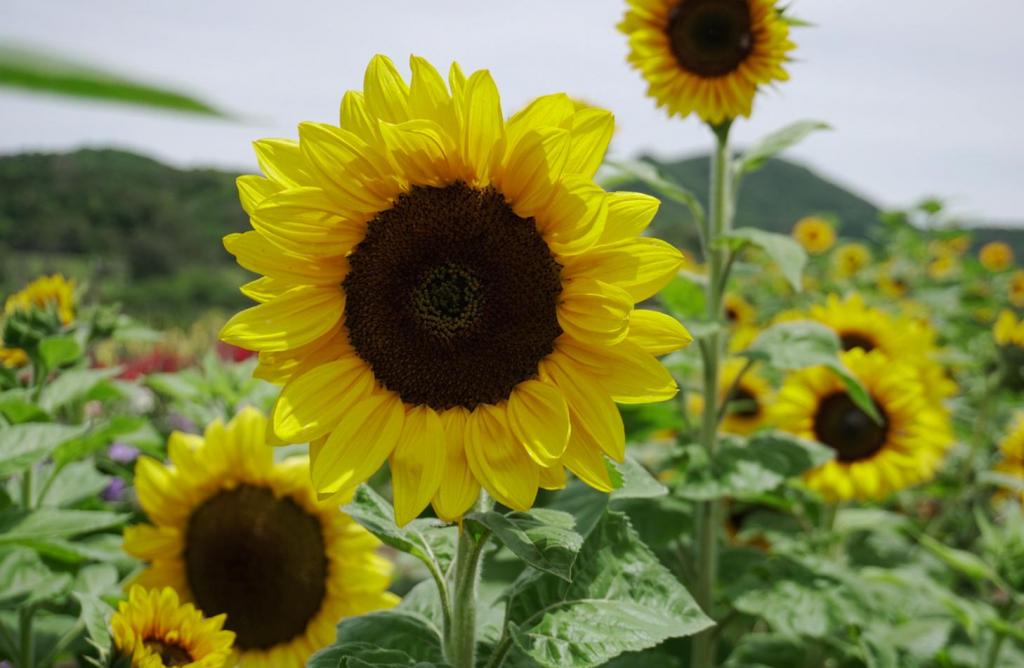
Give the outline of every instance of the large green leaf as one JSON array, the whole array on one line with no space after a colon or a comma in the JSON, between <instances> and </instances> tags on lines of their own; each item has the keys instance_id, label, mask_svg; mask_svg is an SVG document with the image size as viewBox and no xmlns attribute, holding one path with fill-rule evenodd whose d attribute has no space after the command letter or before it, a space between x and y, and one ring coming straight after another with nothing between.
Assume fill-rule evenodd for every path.
<instances>
[{"instance_id":1,"label":"large green leaf","mask_svg":"<svg viewBox=\"0 0 1024 668\"><path fill-rule=\"evenodd\" d=\"M14 388L0 394L0 413L12 424L19 424L27 422L49 422L49 415L38 406L32 399L30 390L23 388Z\"/></svg>"},{"instance_id":2,"label":"large green leaf","mask_svg":"<svg viewBox=\"0 0 1024 668\"><path fill-rule=\"evenodd\" d=\"M98 495L109 483L110 478L99 472L91 460L70 463L57 472L54 480L45 491L45 497L38 499L39 505L54 507L69 506L85 499ZM43 472L52 474L52 466L45 468Z\"/></svg>"},{"instance_id":3,"label":"large green leaf","mask_svg":"<svg viewBox=\"0 0 1024 668\"><path fill-rule=\"evenodd\" d=\"M477 522L491 530L496 538L511 551L530 565L569 582L573 565L584 539L574 531L575 521L571 514L555 510L538 508L525 512L511 512L506 515L493 511L468 514L466 521Z\"/></svg>"},{"instance_id":4,"label":"large green leaf","mask_svg":"<svg viewBox=\"0 0 1024 668\"><path fill-rule=\"evenodd\" d=\"M64 443L72 440L80 435L86 430L86 426L72 426L53 424L25 423L0 429L0 476L11 474L35 463L49 455Z\"/></svg>"},{"instance_id":5,"label":"large green leaf","mask_svg":"<svg viewBox=\"0 0 1024 668\"><path fill-rule=\"evenodd\" d=\"M750 147L737 159L736 170L738 174L754 171L762 167L767 160L782 151L793 146L815 131L830 129L828 124L820 121L802 120L791 124L769 134Z\"/></svg>"},{"instance_id":6,"label":"large green leaf","mask_svg":"<svg viewBox=\"0 0 1024 668\"><path fill-rule=\"evenodd\" d=\"M706 500L728 497L742 497L772 490L783 484L786 480L823 464L833 458L834 453L830 448L780 432L769 431L755 434L748 441L728 436L721 440L713 460L709 462L704 449L698 446L687 448L689 461L676 491L682 497L697 500Z\"/></svg>"},{"instance_id":7,"label":"large green leaf","mask_svg":"<svg viewBox=\"0 0 1024 668\"><path fill-rule=\"evenodd\" d=\"M802 291L803 270L807 262L807 255L804 249L790 236L749 227L735 229L720 239L737 250L747 245L751 245L762 249L778 267L794 290L798 292Z\"/></svg>"},{"instance_id":8,"label":"large green leaf","mask_svg":"<svg viewBox=\"0 0 1024 668\"><path fill-rule=\"evenodd\" d=\"M801 638L777 634L749 633L743 636L731 653L725 665L726 668L789 668L806 665L806 644Z\"/></svg>"},{"instance_id":9,"label":"large green leaf","mask_svg":"<svg viewBox=\"0 0 1024 668\"><path fill-rule=\"evenodd\" d=\"M73 336L56 336L43 339L39 344L39 354L44 364L47 369L55 369L63 365L71 363L81 356L83 350Z\"/></svg>"},{"instance_id":10,"label":"large green leaf","mask_svg":"<svg viewBox=\"0 0 1024 668\"><path fill-rule=\"evenodd\" d=\"M444 662L442 644L441 631L426 619L416 614L400 610L387 610L345 619L338 625L337 636L339 644L358 642L363 642L382 649L397 650L404 652L418 661L439 664Z\"/></svg>"},{"instance_id":11,"label":"large green leaf","mask_svg":"<svg viewBox=\"0 0 1024 668\"><path fill-rule=\"evenodd\" d=\"M58 463L63 464L84 458L106 447L120 437L135 433L149 425L146 419L140 416L124 415L115 415L92 426L88 432L78 437L65 442L53 453L53 459Z\"/></svg>"},{"instance_id":12,"label":"large green leaf","mask_svg":"<svg viewBox=\"0 0 1024 668\"><path fill-rule=\"evenodd\" d=\"M54 380L44 387L40 395L39 404L45 410L51 413L56 409L87 396L91 392L101 383L110 378L117 376L120 372L120 368L98 368L96 369L74 369L63 372Z\"/></svg>"},{"instance_id":13,"label":"large green leaf","mask_svg":"<svg viewBox=\"0 0 1024 668\"><path fill-rule=\"evenodd\" d=\"M668 638L691 635L712 624L678 581L640 540L624 515L616 512L607 512L585 541L576 563L572 582L568 583L548 573L534 571L524 574L511 590L507 607L510 637L523 652L543 666L555 668L597 666L622 653L653 647Z\"/></svg>"},{"instance_id":14,"label":"large green leaf","mask_svg":"<svg viewBox=\"0 0 1024 668\"><path fill-rule=\"evenodd\" d=\"M615 488L611 494L611 499L617 500L655 498L667 495L668 489L660 482L641 464L632 458L627 456L622 463L608 461L607 466Z\"/></svg>"},{"instance_id":15,"label":"large green leaf","mask_svg":"<svg viewBox=\"0 0 1024 668\"><path fill-rule=\"evenodd\" d=\"M52 54L24 48L0 46L0 85L47 93L103 100L127 104L138 105L173 111L218 116L224 115L207 104L178 92L135 81L96 69L85 67L76 62L58 57Z\"/></svg>"},{"instance_id":16,"label":"large green leaf","mask_svg":"<svg viewBox=\"0 0 1024 668\"><path fill-rule=\"evenodd\" d=\"M700 226L706 217L703 206L695 194L679 184L672 181L661 174L656 166L648 162L640 160L628 161L608 161L609 166L618 169L630 180L634 179L639 180L663 197L674 201L687 207ZM604 185L609 189L613 189L617 183L613 180Z\"/></svg>"},{"instance_id":17,"label":"large green leaf","mask_svg":"<svg viewBox=\"0 0 1024 668\"><path fill-rule=\"evenodd\" d=\"M449 665L419 661L405 651L378 647L367 642L350 642L333 646L320 651L310 658L307 664L307 668L440 668Z\"/></svg>"},{"instance_id":18,"label":"large green leaf","mask_svg":"<svg viewBox=\"0 0 1024 668\"><path fill-rule=\"evenodd\" d=\"M80 604L80 618L85 627L89 641L98 652L102 658L106 658L109 652L111 644L111 639L108 629L109 622L114 610L96 594L76 590L73 595Z\"/></svg>"},{"instance_id":19,"label":"large green leaf","mask_svg":"<svg viewBox=\"0 0 1024 668\"><path fill-rule=\"evenodd\" d=\"M0 561L0 606L14 606L44 601L62 594L71 585L71 576L65 573L53 573L32 550L18 549L7 553Z\"/></svg>"},{"instance_id":20,"label":"large green leaf","mask_svg":"<svg viewBox=\"0 0 1024 668\"><path fill-rule=\"evenodd\" d=\"M128 519L127 515L103 511L69 510L41 508L32 511L18 510L8 510L0 511L0 544L43 539L69 537L121 525Z\"/></svg>"}]
</instances>

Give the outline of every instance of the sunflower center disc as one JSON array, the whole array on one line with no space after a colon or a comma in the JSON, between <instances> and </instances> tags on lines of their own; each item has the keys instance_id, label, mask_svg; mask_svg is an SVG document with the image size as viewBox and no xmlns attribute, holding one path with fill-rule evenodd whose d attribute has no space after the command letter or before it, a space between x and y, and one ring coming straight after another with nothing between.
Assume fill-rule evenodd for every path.
<instances>
[{"instance_id":1,"label":"sunflower center disc","mask_svg":"<svg viewBox=\"0 0 1024 668\"><path fill-rule=\"evenodd\" d=\"M874 341L868 336L862 333L856 332L848 332L840 335L840 340L841 346L844 351L848 351L859 348L867 352L874 350L876 346Z\"/></svg>"},{"instance_id":2,"label":"sunflower center disc","mask_svg":"<svg viewBox=\"0 0 1024 668\"><path fill-rule=\"evenodd\" d=\"M837 460L841 462L852 462L870 458L884 446L888 435L888 418L879 407L882 417L882 423L878 424L868 414L861 410L845 392L839 392L828 396L820 402L814 421L814 429L817 440L835 450Z\"/></svg>"},{"instance_id":3,"label":"sunflower center disc","mask_svg":"<svg viewBox=\"0 0 1024 668\"><path fill-rule=\"evenodd\" d=\"M751 18L747 0L682 0L670 13L667 31L672 51L681 67L700 76L709 77L723 76L737 69L752 51L754 40L751 24Z\"/></svg>"},{"instance_id":4,"label":"sunflower center disc","mask_svg":"<svg viewBox=\"0 0 1024 668\"><path fill-rule=\"evenodd\" d=\"M236 633L236 646L241 650L264 649L289 641L304 632L310 620L317 614L325 597L328 566L320 521L289 498L278 498L267 488L244 485L217 493L197 508L190 517L186 533L185 564L188 583L197 605L205 616L227 613L226 628Z\"/></svg>"},{"instance_id":5,"label":"sunflower center disc","mask_svg":"<svg viewBox=\"0 0 1024 668\"><path fill-rule=\"evenodd\" d=\"M743 387L738 387L730 395L729 402L734 402L739 405L733 410L729 410L732 415L744 418L752 418L758 416L760 412L760 408L755 395Z\"/></svg>"},{"instance_id":6,"label":"sunflower center disc","mask_svg":"<svg viewBox=\"0 0 1024 668\"><path fill-rule=\"evenodd\" d=\"M193 662L193 658L189 652L178 644L155 639L151 639L144 642L145 647L156 654L160 659L163 666L168 667L184 666Z\"/></svg>"},{"instance_id":7,"label":"sunflower center disc","mask_svg":"<svg viewBox=\"0 0 1024 668\"><path fill-rule=\"evenodd\" d=\"M532 220L517 217L500 192L492 188L478 190L460 182L444 187L416 186L398 198L393 207L370 220L365 238L349 257L350 271L342 284L346 295L345 322L351 343L359 356L370 365L377 380L408 404L425 404L437 410L491 404L507 399L516 385L536 376L539 362L554 350L554 340L561 334L556 311L561 288L560 268Z\"/></svg>"}]
</instances>

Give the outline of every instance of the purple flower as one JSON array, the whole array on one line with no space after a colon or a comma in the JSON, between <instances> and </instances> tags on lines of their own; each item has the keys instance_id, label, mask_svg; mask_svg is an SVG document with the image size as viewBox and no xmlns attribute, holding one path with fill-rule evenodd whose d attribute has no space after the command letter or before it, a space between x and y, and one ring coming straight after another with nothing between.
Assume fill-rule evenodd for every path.
<instances>
[{"instance_id":1,"label":"purple flower","mask_svg":"<svg viewBox=\"0 0 1024 668\"><path fill-rule=\"evenodd\" d=\"M130 464L140 455L140 450L126 443L118 442L114 442L108 449L107 454L112 461L124 464Z\"/></svg>"},{"instance_id":2,"label":"purple flower","mask_svg":"<svg viewBox=\"0 0 1024 668\"><path fill-rule=\"evenodd\" d=\"M115 477L110 480L106 487L101 493L101 498L109 502L116 502L121 501L127 486L124 480L118 477Z\"/></svg>"},{"instance_id":3,"label":"purple flower","mask_svg":"<svg viewBox=\"0 0 1024 668\"><path fill-rule=\"evenodd\" d=\"M169 424L173 430L188 433L197 433L198 431L197 425L190 419L179 413L171 413L168 417Z\"/></svg>"}]
</instances>

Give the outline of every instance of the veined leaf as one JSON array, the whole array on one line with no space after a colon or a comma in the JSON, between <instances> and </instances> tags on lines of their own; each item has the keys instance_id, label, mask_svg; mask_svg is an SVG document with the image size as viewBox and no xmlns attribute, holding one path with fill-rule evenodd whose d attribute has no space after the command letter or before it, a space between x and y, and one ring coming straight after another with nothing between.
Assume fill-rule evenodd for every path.
<instances>
[{"instance_id":1,"label":"veined leaf","mask_svg":"<svg viewBox=\"0 0 1024 668\"><path fill-rule=\"evenodd\" d=\"M101 368L97 369L74 369L63 372L54 380L43 388L39 401L41 408L51 413L56 409L86 396L103 381L116 376L120 373L120 368Z\"/></svg>"},{"instance_id":2,"label":"veined leaf","mask_svg":"<svg viewBox=\"0 0 1024 668\"><path fill-rule=\"evenodd\" d=\"M583 537L574 531L575 520L570 514L555 510L538 508L525 512L511 512L506 515L493 511L469 514L464 520L479 523L492 531L495 537L511 551L530 565L569 582L573 564L583 543Z\"/></svg>"},{"instance_id":3,"label":"veined leaf","mask_svg":"<svg viewBox=\"0 0 1024 668\"><path fill-rule=\"evenodd\" d=\"M19 510L8 510L0 511L0 545L25 541L73 536L121 525L128 519L127 515L103 511L67 510L42 508L31 511Z\"/></svg>"},{"instance_id":4,"label":"veined leaf","mask_svg":"<svg viewBox=\"0 0 1024 668\"><path fill-rule=\"evenodd\" d=\"M78 437L86 430L87 426L73 426L53 424L25 423L0 429L0 475L7 475L31 465L48 456L61 445Z\"/></svg>"},{"instance_id":5,"label":"veined leaf","mask_svg":"<svg viewBox=\"0 0 1024 668\"><path fill-rule=\"evenodd\" d=\"M786 235L748 227L738 228L720 238L736 250L746 245L751 245L762 249L778 267L794 290L798 292L802 291L802 278L803 270L807 262L807 255L803 248L793 239Z\"/></svg>"},{"instance_id":6,"label":"veined leaf","mask_svg":"<svg viewBox=\"0 0 1024 668\"><path fill-rule=\"evenodd\" d=\"M738 158L736 168L738 174L755 171L763 166L766 161L780 152L797 144L814 131L832 129L826 122L806 120L793 123L769 134L757 142Z\"/></svg>"}]
</instances>

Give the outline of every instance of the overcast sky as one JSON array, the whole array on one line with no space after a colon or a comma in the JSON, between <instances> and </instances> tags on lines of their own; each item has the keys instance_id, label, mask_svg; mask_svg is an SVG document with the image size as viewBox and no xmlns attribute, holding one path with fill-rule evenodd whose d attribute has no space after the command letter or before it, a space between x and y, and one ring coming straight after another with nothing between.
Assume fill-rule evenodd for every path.
<instances>
[{"instance_id":1,"label":"overcast sky","mask_svg":"<svg viewBox=\"0 0 1024 668\"><path fill-rule=\"evenodd\" d=\"M409 52L422 55L442 67L457 59L465 70L489 68L497 79L507 114L536 95L563 90L615 111L619 126L612 152L624 156L646 151L670 157L707 150L708 132L694 120L668 120L643 93L643 81L625 65L626 39L615 31L625 0L328 0L287 2L260 0L176 0L167 3L130 0L0 0L0 42L37 46L146 81L173 86L241 116L243 121L210 120L0 89L0 151L64 150L82 146L116 146L139 151L178 165L252 170L251 139L268 136L293 137L301 120L335 121L342 91L361 87L363 67L374 52L387 53L405 68ZM796 31L797 50L791 81L758 97L753 120L741 122L734 133L739 145L798 118L819 118L837 129L812 138L789 155L883 205L906 205L931 194L947 198L959 213L979 219L1024 222L1019 200L1024 166L1024 79L1020 49L1024 4L1019 0L796 0L793 12L818 26Z\"/></svg>"}]
</instances>

